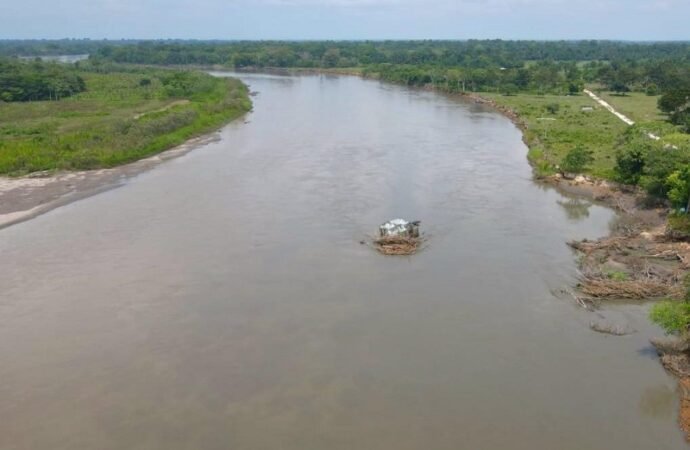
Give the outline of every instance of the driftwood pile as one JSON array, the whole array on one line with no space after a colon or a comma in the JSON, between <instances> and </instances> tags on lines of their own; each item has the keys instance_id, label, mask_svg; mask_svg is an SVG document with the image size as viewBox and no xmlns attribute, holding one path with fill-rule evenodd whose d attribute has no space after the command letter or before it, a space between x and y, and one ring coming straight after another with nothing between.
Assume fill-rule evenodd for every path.
<instances>
[{"instance_id":1,"label":"driftwood pile","mask_svg":"<svg viewBox=\"0 0 690 450\"><path fill-rule=\"evenodd\" d=\"M381 253L385 255L398 256L412 255L418 251L421 242L420 238L404 236L385 236L374 240L374 247Z\"/></svg>"},{"instance_id":2,"label":"driftwood pile","mask_svg":"<svg viewBox=\"0 0 690 450\"><path fill-rule=\"evenodd\" d=\"M606 276L593 276L582 276L580 282L580 289L582 293L593 298L624 299L640 299L659 298L669 295L672 289L667 283L659 280L630 280L620 281L611 279Z\"/></svg>"},{"instance_id":3,"label":"driftwood pile","mask_svg":"<svg viewBox=\"0 0 690 450\"><path fill-rule=\"evenodd\" d=\"M592 241L585 240L569 242L569 246L583 253L580 265L579 290L584 296L595 299L645 299L682 296L680 283L681 269L678 263L683 266L686 257L660 243L650 242L639 237L616 236ZM621 267L621 270L611 270L610 267Z\"/></svg>"}]
</instances>

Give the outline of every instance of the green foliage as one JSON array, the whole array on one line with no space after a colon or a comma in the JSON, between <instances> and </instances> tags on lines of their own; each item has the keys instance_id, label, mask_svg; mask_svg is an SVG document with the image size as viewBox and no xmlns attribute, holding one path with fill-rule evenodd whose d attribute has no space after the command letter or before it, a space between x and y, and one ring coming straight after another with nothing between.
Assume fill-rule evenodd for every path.
<instances>
[{"instance_id":1,"label":"green foliage","mask_svg":"<svg viewBox=\"0 0 690 450\"><path fill-rule=\"evenodd\" d=\"M637 185L643 173L645 165L645 158L646 152L644 148L639 146L630 146L618 151L616 155L616 163L615 170L617 182L618 181L626 184Z\"/></svg>"},{"instance_id":2,"label":"green foliage","mask_svg":"<svg viewBox=\"0 0 690 450\"><path fill-rule=\"evenodd\" d=\"M86 87L83 79L69 66L55 63L45 63L40 61L26 62L4 58L0 58L0 101L9 102L17 102L47 100L57 100L84 91Z\"/></svg>"},{"instance_id":3,"label":"green foliage","mask_svg":"<svg viewBox=\"0 0 690 450\"><path fill-rule=\"evenodd\" d=\"M630 277L627 272L617 271L610 271L606 273L606 274L608 278L614 281L621 282L628 281Z\"/></svg>"},{"instance_id":4,"label":"green foliage","mask_svg":"<svg viewBox=\"0 0 690 450\"><path fill-rule=\"evenodd\" d=\"M553 115L557 114L560 109L560 104L558 103L548 103L545 108L547 112Z\"/></svg>"},{"instance_id":5,"label":"green foliage","mask_svg":"<svg viewBox=\"0 0 690 450\"><path fill-rule=\"evenodd\" d=\"M630 92L630 88L624 83L623 82L615 81L609 86L610 90L614 92L619 95L623 95L628 92Z\"/></svg>"},{"instance_id":6,"label":"green foliage","mask_svg":"<svg viewBox=\"0 0 690 450\"><path fill-rule=\"evenodd\" d=\"M649 139L646 135L649 127L635 125L627 130L624 134L621 148L616 155L615 180L628 184L637 184L644 188L649 194L655 197L669 199L676 207L686 207L690 191L690 140L679 140L677 145ZM662 134L656 128L650 131Z\"/></svg>"},{"instance_id":7,"label":"green foliage","mask_svg":"<svg viewBox=\"0 0 690 450\"><path fill-rule=\"evenodd\" d=\"M639 184L651 195L658 197L667 198L669 188L668 179L671 174L680 168L690 163L690 152L684 148L675 149L669 148L664 148L662 144L656 143L649 143L645 161L644 175L640 178Z\"/></svg>"},{"instance_id":8,"label":"green foliage","mask_svg":"<svg viewBox=\"0 0 690 450\"><path fill-rule=\"evenodd\" d=\"M674 212L668 215L667 225L670 231L677 235L684 236L690 236L690 215L684 213L678 212ZM690 301L689 290L686 294L686 300ZM690 285L686 284L686 288L690 288Z\"/></svg>"},{"instance_id":9,"label":"green foliage","mask_svg":"<svg viewBox=\"0 0 690 450\"><path fill-rule=\"evenodd\" d=\"M509 83L502 85L502 88L503 94L507 96L514 95L519 91L518 87L514 84L512 83Z\"/></svg>"},{"instance_id":10,"label":"green foliage","mask_svg":"<svg viewBox=\"0 0 690 450\"><path fill-rule=\"evenodd\" d=\"M690 197L690 166L686 165L676 170L667 177L666 182L668 192L667 193L667 198L671 201L672 205L678 208L685 208L688 204L688 200Z\"/></svg>"},{"instance_id":11,"label":"green foliage","mask_svg":"<svg viewBox=\"0 0 690 450\"><path fill-rule=\"evenodd\" d=\"M658 102L659 109L667 113L673 113L681 109L687 109L690 101L690 88L679 88L670 90L663 95Z\"/></svg>"},{"instance_id":12,"label":"green foliage","mask_svg":"<svg viewBox=\"0 0 690 450\"><path fill-rule=\"evenodd\" d=\"M534 170L534 176L537 178L545 178L550 176L556 173L555 169L551 163L546 159L543 150L540 148L534 147L529 149L527 157L531 164Z\"/></svg>"},{"instance_id":13,"label":"green foliage","mask_svg":"<svg viewBox=\"0 0 690 450\"><path fill-rule=\"evenodd\" d=\"M653 83L652 83L645 87L645 94L648 96L657 96L659 93L659 89L657 85Z\"/></svg>"},{"instance_id":14,"label":"green foliage","mask_svg":"<svg viewBox=\"0 0 690 450\"><path fill-rule=\"evenodd\" d=\"M659 100L658 105L660 109L668 114L671 122L684 128L686 132L690 132L690 87L672 89L665 93Z\"/></svg>"},{"instance_id":15,"label":"green foliage","mask_svg":"<svg viewBox=\"0 0 690 450\"><path fill-rule=\"evenodd\" d=\"M202 96L213 89L215 80L207 75L199 72L185 71L176 71L167 73L160 77L161 82L168 97L177 98L195 98L200 95Z\"/></svg>"},{"instance_id":16,"label":"green foliage","mask_svg":"<svg viewBox=\"0 0 690 450\"><path fill-rule=\"evenodd\" d=\"M591 164L594 160L592 151L580 145L578 145L571 149L562 160L560 165L562 170L567 173L579 173L585 170L589 164Z\"/></svg>"},{"instance_id":17,"label":"green foliage","mask_svg":"<svg viewBox=\"0 0 690 450\"><path fill-rule=\"evenodd\" d=\"M665 330L669 334L679 334L686 333L690 325L690 303L679 301L666 300L658 303L653 306L650 312L650 319Z\"/></svg>"},{"instance_id":18,"label":"green foliage","mask_svg":"<svg viewBox=\"0 0 690 450\"><path fill-rule=\"evenodd\" d=\"M251 106L246 87L236 79L216 78L206 74L157 69L111 66L93 66L87 62L78 73L85 80L88 90L65 100L46 102L10 103L0 106L0 174L19 175L37 171L61 169L89 169L114 166L154 154L183 142L189 138L217 127L249 110ZM141 79L148 79L150 83L141 83Z\"/></svg>"}]
</instances>

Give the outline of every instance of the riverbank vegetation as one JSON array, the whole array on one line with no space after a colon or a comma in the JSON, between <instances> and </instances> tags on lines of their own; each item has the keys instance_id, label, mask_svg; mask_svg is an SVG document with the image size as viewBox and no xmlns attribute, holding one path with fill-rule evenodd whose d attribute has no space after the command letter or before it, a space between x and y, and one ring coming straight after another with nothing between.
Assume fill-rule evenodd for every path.
<instances>
[{"instance_id":1,"label":"riverbank vegetation","mask_svg":"<svg viewBox=\"0 0 690 450\"><path fill-rule=\"evenodd\" d=\"M140 159L182 143L193 136L207 132L248 111L251 107L246 87L236 79L217 78L199 72L84 63L77 66L44 65L34 62L23 63L16 60L4 63L19 68L18 73L36 72L29 79L41 78L41 74L65 73L68 78L80 80L81 89L68 96L61 96L50 93L36 101L37 97L19 98L27 101L0 102L0 174L16 176L46 170L77 170L110 167Z\"/></svg>"}]
</instances>

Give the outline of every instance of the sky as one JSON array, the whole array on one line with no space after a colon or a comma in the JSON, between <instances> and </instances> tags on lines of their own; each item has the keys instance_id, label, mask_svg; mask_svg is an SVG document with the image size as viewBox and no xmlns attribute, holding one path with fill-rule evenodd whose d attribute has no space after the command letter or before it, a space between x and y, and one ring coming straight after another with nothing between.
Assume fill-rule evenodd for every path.
<instances>
[{"instance_id":1,"label":"sky","mask_svg":"<svg viewBox=\"0 0 690 450\"><path fill-rule=\"evenodd\" d=\"M66 38L149 39L173 38L196 39L354 39L540 39L690 40L690 0L0 0L0 39Z\"/></svg>"}]
</instances>

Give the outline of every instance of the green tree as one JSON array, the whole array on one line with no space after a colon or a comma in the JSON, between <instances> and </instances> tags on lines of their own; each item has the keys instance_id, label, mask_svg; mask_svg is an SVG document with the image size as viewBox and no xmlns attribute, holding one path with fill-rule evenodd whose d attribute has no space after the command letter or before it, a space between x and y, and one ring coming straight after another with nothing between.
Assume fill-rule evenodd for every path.
<instances>
[{"instance_id":1,"label":"green tree","mask_svg":"<svg viewBox=\"0 0 690 450\"><path fill-rule=\"evenodd\" d=\"M686 131L690 131L690 88L681 88L668 91L659 99L658 104L659 109L669 115L669 120L673 123L685 127Z\"/></svg>"},{"instance_id":2,"label":"green tree","mask_svg":"<svg viewBox=\"0 0 690 450\"><path fill-rule=\"evenodd\" d=\"M628 92L630 92L630 88L623 82L619 81L615 81L608 87L617 95L624 95Z\"/></svg>"}]
</instances>

